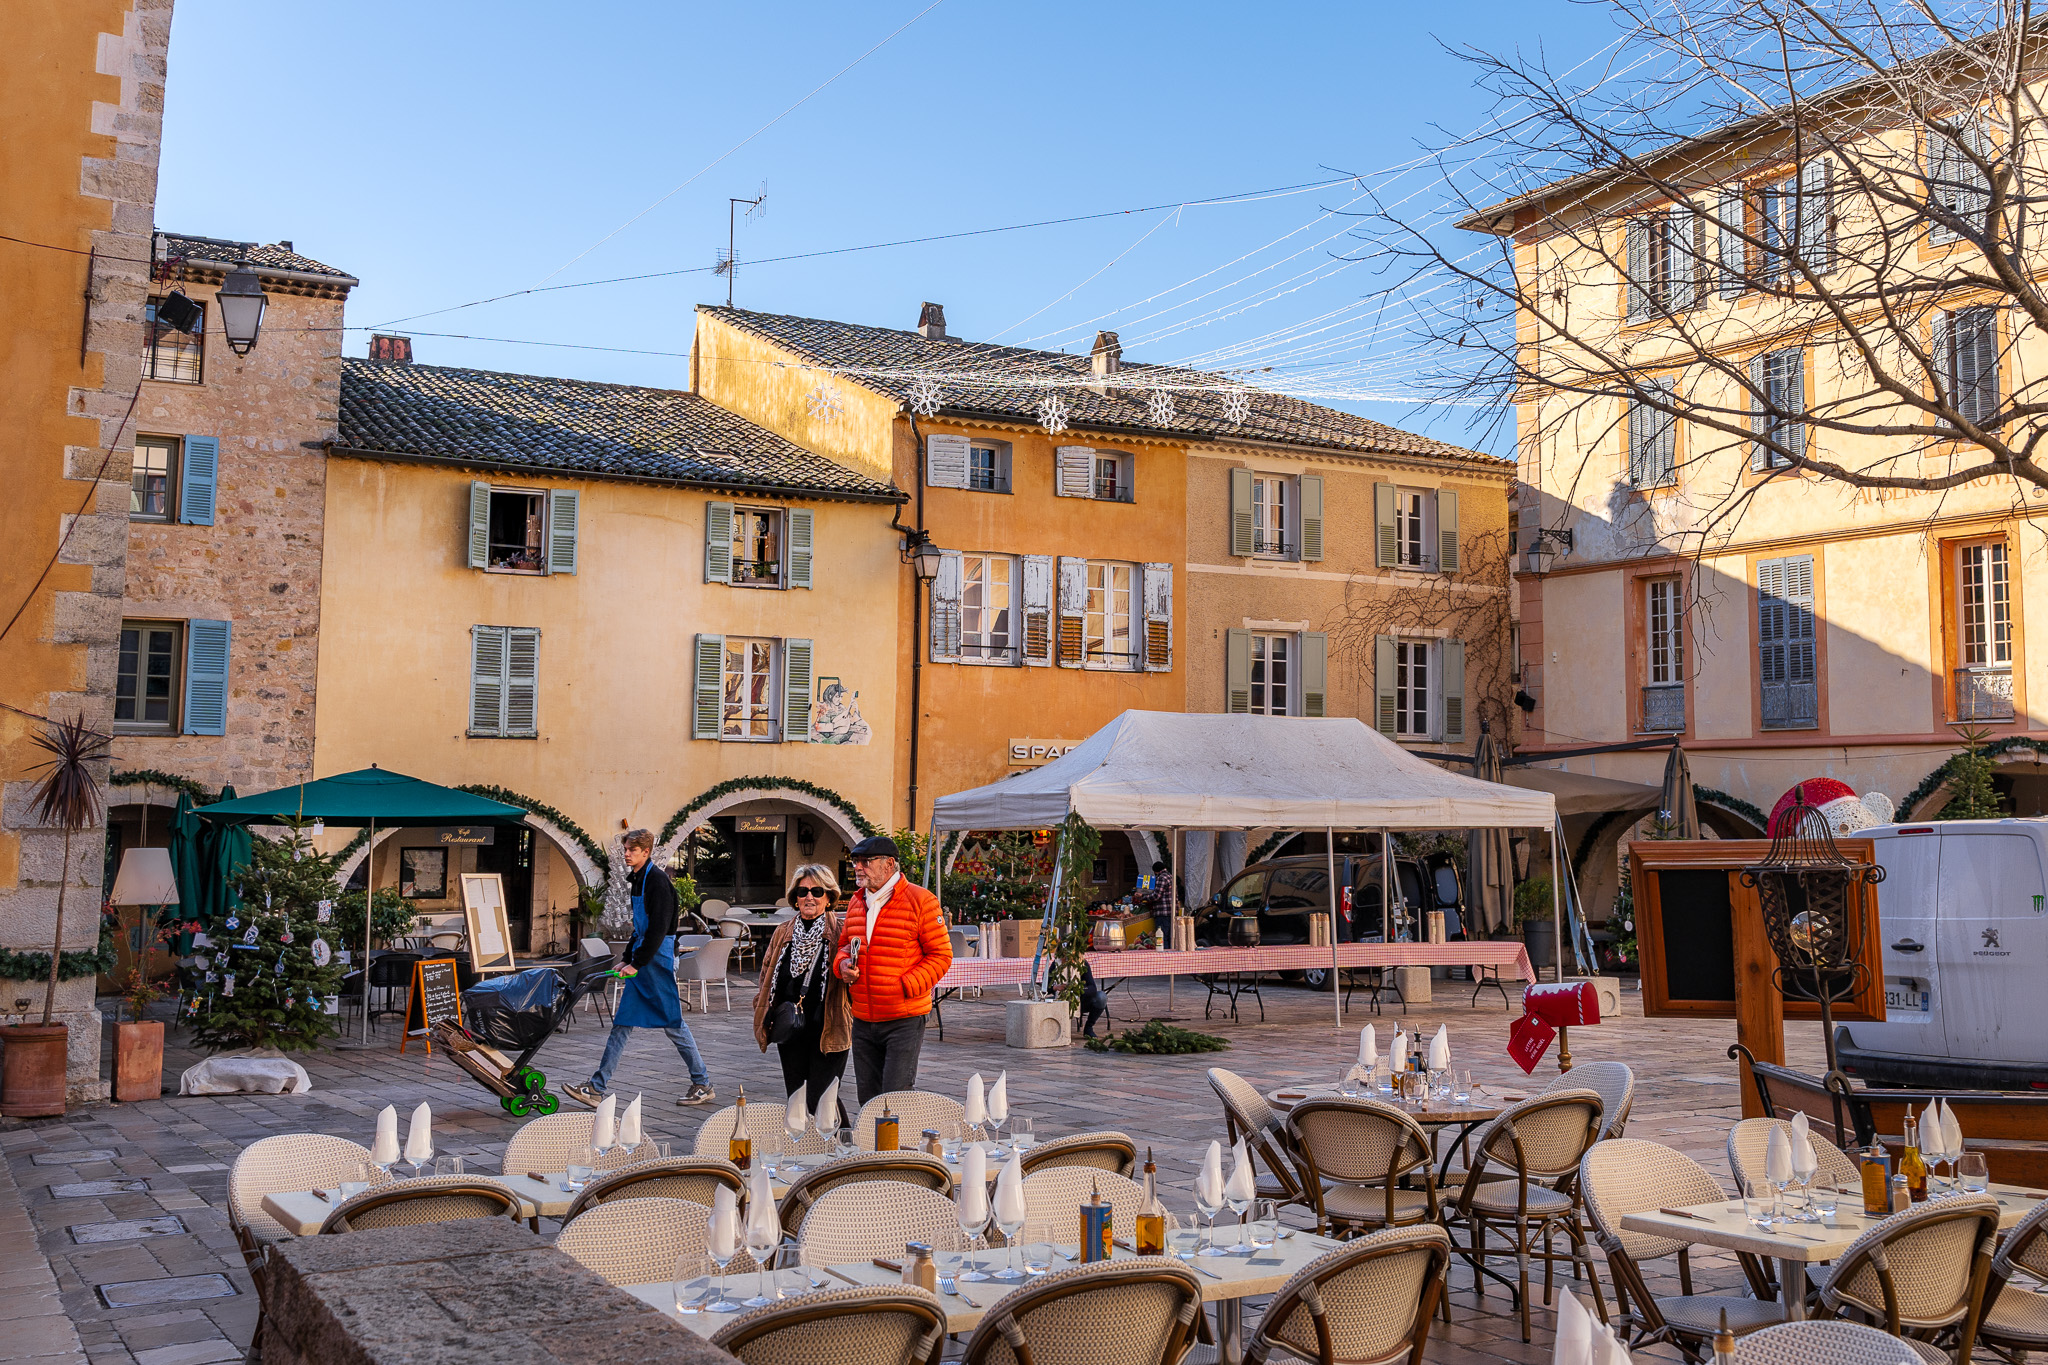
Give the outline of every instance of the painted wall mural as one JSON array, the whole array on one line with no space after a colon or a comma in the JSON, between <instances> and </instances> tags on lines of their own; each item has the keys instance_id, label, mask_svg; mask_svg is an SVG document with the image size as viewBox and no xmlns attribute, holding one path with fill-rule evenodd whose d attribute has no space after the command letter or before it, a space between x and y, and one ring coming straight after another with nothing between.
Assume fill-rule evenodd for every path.
<instances>
[{"instance_id":1,"label":"painted wall mural","mask_svg":"<svg viewBox=\"0 0 2048 1365\"><path fill-rule=\"evenodd\" d=\"M871 741L871 727L861 714L858 705L858 692L847 688L838 677L825 677L818 680L818 703L813 716L813 743L840 745L868 745Z\"/></svg>"}]
</instances>

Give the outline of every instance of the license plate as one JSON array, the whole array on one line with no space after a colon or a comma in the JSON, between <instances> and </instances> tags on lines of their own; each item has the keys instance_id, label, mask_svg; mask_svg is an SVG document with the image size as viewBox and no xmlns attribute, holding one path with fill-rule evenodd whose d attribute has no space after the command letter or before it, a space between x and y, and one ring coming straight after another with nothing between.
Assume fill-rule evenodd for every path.
<instances>
[{"instance_id":1,"label":"license plate","mask_svg":"<svg viewBox=\"0 0 2048 1365\"><path fill-rule=\"evenodd\" d=\"M1918 979L1898 978L1885 978L1885 1001L1887 1013L1912 1013L1927 1014L1932 1010L1930 993Z\"/></svg>"}]
</instances>

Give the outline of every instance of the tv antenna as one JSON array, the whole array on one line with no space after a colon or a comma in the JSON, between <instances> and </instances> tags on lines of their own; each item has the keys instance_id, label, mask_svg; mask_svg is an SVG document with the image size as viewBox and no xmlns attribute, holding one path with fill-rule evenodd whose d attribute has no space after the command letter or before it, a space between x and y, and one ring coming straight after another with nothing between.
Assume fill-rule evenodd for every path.
<instances>
[{"instance_id":1,"label":"tv antenna","mask_svg":"<svg viewBox=\"0 0 2048 1365\"><path fill-rule=\"evenodd\" d=\"M765 217L766 183L764 179L755 198L729 197L729 226L727 246L716 254L713 270L715 275L726 277L728 285L728 307L733 306L733 283L739 264L735 248L737 208L741 203L749 205L748 218L752 221Z\"/></svg>"}]
</instances>

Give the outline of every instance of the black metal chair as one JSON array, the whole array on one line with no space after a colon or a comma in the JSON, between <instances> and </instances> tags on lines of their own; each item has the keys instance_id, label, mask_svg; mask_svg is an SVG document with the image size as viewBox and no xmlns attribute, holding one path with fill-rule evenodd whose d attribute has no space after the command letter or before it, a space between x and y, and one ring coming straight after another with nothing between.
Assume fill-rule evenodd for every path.
<instances>
[{"instance_id":1,"label":"black metal chair","mask_svg":"<svg viewBox=\"0 0 2048 1365\"><path fill-rule=\"evenodd\" d=\"M405 1016L415 965L423 959L421 953L388 951L374 956L369 964L368 987L372 990L384 990L384 1008L377 1008L374 997L365 997L372 1025L379 1016L393 1014Z\"/></svg>"}]
</instances>

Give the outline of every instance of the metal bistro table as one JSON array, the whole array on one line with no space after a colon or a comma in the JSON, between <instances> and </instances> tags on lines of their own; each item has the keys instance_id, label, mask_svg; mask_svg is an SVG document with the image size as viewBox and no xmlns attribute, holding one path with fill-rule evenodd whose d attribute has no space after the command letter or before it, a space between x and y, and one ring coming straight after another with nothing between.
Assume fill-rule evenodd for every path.
<instances>
[{"instance_id":1,"label":"metal bistro table","mask_svg":"<svg viewBox=\"0 0 2048 1365\"><path fill-rule=\"evenodd\" d=\"M1842 1206L1831 1224L1802 1223L1759 1228L1748 1221L1740 1201L1684 1206L1679 1215L1653 1210L1623 1216L1622 1230L1655 1234L1662 1238L1749 1253L1776 1261L1781 1303L1789 1322L1803 1319L1807 1265L1838 1259L1858 1237L1884 1219L1861 1213L1859 1197L1854 1208ZM2011 1185L1991 1184L1989 1192L1997 1197L2001 1232L2018 1223L2048 1192Z\"/></svg>"},{"instance_id":2,"label":"metal bistro table","mask_svg":"<svg viewBox=\"0 0 2048 1365\"><path fill-rule=\"evenodd\" d=\"M1460 1106L1447 1100L1419 1108L1391 1100L1376 1090L1356 1097L1391 1104L1400 1109L1427 1131L1434 1142L1448 1132L1451 1141L1442 1144L1437 1183L1441 1191L1453 1154L1460 1149L1473 1131L1496 1118L1508 1107L1527 1097L1517 1092L1487 1096L1501 1102L1494 1105L1472 1101ZM1283 1117L1297 1104L1308 1098L1343 1098L1334 1086L1301 1085L1273 1090L1266 1094L1267 1103Z\"/></svg>"}]
</instances>

